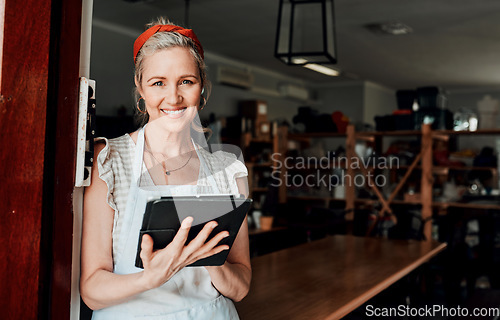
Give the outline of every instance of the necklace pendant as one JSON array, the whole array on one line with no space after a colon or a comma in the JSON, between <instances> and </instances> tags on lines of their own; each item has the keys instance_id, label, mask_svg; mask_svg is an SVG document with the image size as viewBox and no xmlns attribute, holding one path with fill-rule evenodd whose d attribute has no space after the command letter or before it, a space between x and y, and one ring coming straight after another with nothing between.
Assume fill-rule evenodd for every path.
<instances>
[{"instance_id":1,"label":"necklace pendant","mask_svg":"<svg viewBox=\"0 0 500 320\"><path fill-rule=\"evenodd\" d=\"M168 171L166 171L166 175L170 175L170 172Z\"/></svg>"}]
</instances>

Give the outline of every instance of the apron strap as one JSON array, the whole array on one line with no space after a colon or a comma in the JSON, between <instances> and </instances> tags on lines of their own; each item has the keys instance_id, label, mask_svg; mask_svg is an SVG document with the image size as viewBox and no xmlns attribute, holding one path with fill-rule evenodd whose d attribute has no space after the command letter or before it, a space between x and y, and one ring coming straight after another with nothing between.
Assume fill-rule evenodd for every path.
<instances>
[{"instance_id":1,"label":"apron strap","mask_svg":"<svg viewBox=\"0 0 500 320\"><path fill-rule=\"evenodd\" d=\"M215 194L221 194L221 193L214 178L214 174L210 171L203 156L199 151L198 153L198 148L194 142L192 138L192 142L196 152L200 161L200 170L204 169L205 174L205 178L206 177Z\"/></svg>"},{"instance_id":2,"label":"apron strap","mask_svg":"<svg viewBox=\"0 0 500 320\"><path fill-rule=\"evenodd\" d=\"M140 180L142 170L143 162L144 145L145 139L144 132L146 125L140 129L138 133L137 144L136 142L135 151L135 156L133 164L133 174L131 184L139 185L139 178Z\"/></svg>"}]
</instances>

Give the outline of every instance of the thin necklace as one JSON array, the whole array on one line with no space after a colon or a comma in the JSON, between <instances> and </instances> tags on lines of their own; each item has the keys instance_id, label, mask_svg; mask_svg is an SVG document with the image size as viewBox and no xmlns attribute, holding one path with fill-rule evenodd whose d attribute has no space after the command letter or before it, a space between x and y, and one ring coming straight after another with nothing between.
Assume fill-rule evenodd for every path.
<instances>
[{"instance_id":1,"label":"thin necklace","mask_svg":"<svg viewBox=\"0 0 500 320\"><path fill-rule=\"evenodd\" d=\"M190 154L190 156L186 162L181 166L175 169L169 170L167 169L165 165L165 161L159 161L154 155L147 145L145 145L146 149L157 162L162 164L162 166L166 174L166 175L170 175L171 173L181 169L187 165L191 159L193 155L193 151L191 149Z\"/></svg>"}]
</instances>

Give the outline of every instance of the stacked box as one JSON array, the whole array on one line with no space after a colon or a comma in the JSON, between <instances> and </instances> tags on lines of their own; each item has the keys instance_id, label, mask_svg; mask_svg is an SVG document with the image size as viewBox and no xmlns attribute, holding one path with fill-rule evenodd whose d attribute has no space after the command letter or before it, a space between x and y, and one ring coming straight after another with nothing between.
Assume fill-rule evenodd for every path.
<instances>
[{"instance_id":1,"label":"stacked box","mask_svg":"<svg viewBox=\"0 0 500 320\"><path fill-rule=\"evenodd\" d=\"M252 133L254 137L261 139L266 139L270 138L271 129L271 125L267 117L267 102L262 100L248 100L246 101L241 101L239 105L240 115L250 119L252 123L253 131Z\"/></svg>"}]
</instances>

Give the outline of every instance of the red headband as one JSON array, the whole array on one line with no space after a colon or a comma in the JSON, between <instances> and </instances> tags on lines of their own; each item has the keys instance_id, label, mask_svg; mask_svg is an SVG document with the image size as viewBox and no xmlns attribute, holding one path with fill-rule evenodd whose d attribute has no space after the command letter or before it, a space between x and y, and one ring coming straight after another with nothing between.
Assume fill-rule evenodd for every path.
<instances>
[{"instance_id":1,"label":"red headband","mask_svg":"<svg viewBox=\"0 0 500 320\"><path fill-rule=\"evenodd\" d=\"M190 29L185 29L181 27L177 26L169 25L157 25L148 29L137 38L134 44L134 64L136 61L137 55L140 50L146 41L153 35L158 32L175 32L192 39L198 50L203 60L204 58L204 52L200 42L194 32Z\"/></svg>"}]
</instances>

